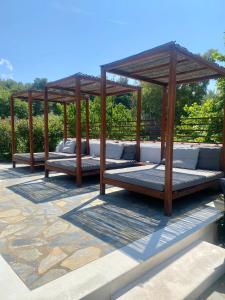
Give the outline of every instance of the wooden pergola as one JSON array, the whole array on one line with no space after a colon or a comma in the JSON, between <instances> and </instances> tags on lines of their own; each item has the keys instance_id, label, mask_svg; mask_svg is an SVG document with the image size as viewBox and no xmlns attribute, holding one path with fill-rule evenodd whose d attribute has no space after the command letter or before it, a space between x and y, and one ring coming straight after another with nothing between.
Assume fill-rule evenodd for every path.
<instances>
[{"instance_id":1,"label":"wooden pergola","mask_svg":"<svg viewBox=\"0 0 225 300\"><path fill-rule=\"evenodd\" d=\"M109 184L116 185L131 191L138 192L164 200L164 209L166 214L170 215L172 211L172 201L177 198L208 187L210 183L201 185L174 192L173 189L173 148L174 126L175 113L176 85L195 82L225 77L225 69L216 64L190 52L174 42L170 42L165 44L129 57L107 64L101 66L101 78L102 82L101 89L101 113L102 117L101 128L101 183L101 194L105 194L105 184ZM136 186L132 184L125 183L104 177L105 167L106 132L105 128L106 102L106 78L107 72L128 77L134 79L151 83L161 86L163 91L162 108L161 152L162 154L162 159L165 158L165 187L163 192L151 189ZM223 134L223 149L225 148L225 128ZM225 166L225 154L223 150L223 166Z\"/></svg>"},{"instance_id":2,"label":"wooden pergola","mask_svg":"<svg viewBox=\"0 0 225 300\"><path fill-rule=\"evenodd\" d=\"M30 89L28 90L23 90L12 94L10 99L11 121L12 145L12 157L13 167L16 168L16 162L30 165L32 171L36 165L37 166L44 165L44 163L39 161L35 161L34 156L34 150L33 127L33 110L32 105L34 101L44 101L45 97L44 96L44 90ZM29 138L29 151L30 159L26 160L22 158L17 158L13 156L16 152L16 144L15 123L14 100L17 99L28 102L28 116ZM66 92L62 92L51 90L48 95L48 101L54 103L60 103L64 105L64 139L67 140L67 108L66 104L73 102L74 97L72 93Z\"/></svg>"},{"instance_id":3,"label":"wooden pergola","mask_svg":"<svg viewBox=\"0 0 225 300\"><path fill-rule=\"evenodd\" d=\"M75 125L76 139L76 174L70 173L64 170L68 174L76 176L76 182L79 187L82 183L82 175L89 175L89 172L82 170L81 136L81 100L86 98L87 104L90 96L101 96L101 78L80 73L73 74L75 75L64 78L48 83L45 89L45 104L44 108L45 122L45 160L48 161L48 111L49 91L53 90L55 91L72 93L73 97L73 101L75 105L76 109L76 121ZM141 89L139 86L135 86L126 84L121 84L111 80L106 80L105 85L105 94L107 98L107 96L120 95L133 92L137 92L137 96L139 100L138 110L137 117L137 141L141 140L140 139L140 113L141 93ZM49 174L49 170L52 170L62 172L62 169L58 168L53 168L49 169L46 165L45 174L47 178ZM140 157L140 142L137 142L137 149L138 157ZM89 110L86 105L86 115ZM88 150L89 148L89 135L88 137ZM86 123L86 126L89 126L89 123ZM88 128L85 132L89 132ZM99 170L96 174L99 174Z\"/></svg>"}]
</instances>

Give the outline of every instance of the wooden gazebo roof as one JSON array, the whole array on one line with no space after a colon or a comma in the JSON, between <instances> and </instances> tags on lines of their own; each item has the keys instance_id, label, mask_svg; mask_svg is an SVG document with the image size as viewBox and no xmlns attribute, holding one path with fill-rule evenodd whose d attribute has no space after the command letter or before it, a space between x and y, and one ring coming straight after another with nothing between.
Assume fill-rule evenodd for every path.
<instances>
[{"instance_id":1,"label":"wooden gazebo roof","mask_svg":"<svg viewBox=\"0 0 225 300\"><path fill-rule=\"evenodd\" d=\"M216 79L225 75L225 68L221 67L215 63L207 60L198 55L196 55L190 52L185 48L174 42L170 42L165 44L126 58L107 64L101 66L106 71L111 73L136 79L160 85L167 85L169 81L169 76L170 56L171 50L175 50L177 54L176 79L176 84L188 83L210 79Z\"/></svg>"},{"instance_id":2,"label":"wooden gazebo roof","mask_svg":"<svg viewBox=\"0 0 225 300\"><path fill-rule=\"evenodd\" d=\"M17 98L21 100L28 101L29 97L30 92L31 93L33 102L34 101L44 101L45 97L44 92L44 90L30 89L28 90L24 90L13 93L12 96L13 98ZM48 94L48 101L53 102L57 102L61 103L66 102L74 102L74 94L69 92L62 92L51 90L50 90Z\"/></svg>"},{"instance_id":3,"label":"wooden gazebo roof","mask_svg":"<svg viewBox=\"0 0 225 300\"><path fill-rule=\"evenodd\" d=\"M48 83L47 86L48 88L67 91L72 92L74 92L76 88L76 78L80 78L80 90L81 94L91 95L96 96L100 96L101 80L99 77L97 77L79 73L74 74L74 75ZM111 80L107 80L106 87L106 92L108 96L112 95L116 95L123 94L135 91L137 91L140 87L126 84L122 84L115 82Z\"/></svg>"}]
</instances>

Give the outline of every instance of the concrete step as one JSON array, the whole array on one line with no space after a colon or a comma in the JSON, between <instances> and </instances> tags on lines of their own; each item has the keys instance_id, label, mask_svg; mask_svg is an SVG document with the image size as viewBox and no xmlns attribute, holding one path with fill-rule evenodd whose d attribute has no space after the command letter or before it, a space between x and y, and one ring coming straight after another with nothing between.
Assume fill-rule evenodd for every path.
<instances>
[{"instance_id":1,"label":"concrete step","mask_svg":"<svg viewBox=\"0 0 225 300\"><path fill-rule=\"evenodd\" d=\"M181 251L162 264L152 270L138 280L127 286L114 294L112 299L125 300L133 300L140 299L144 300L154 299L161 300L196 299L208 288L225 273L225 249L204 241L200 241L191 245L187 248Z\"/></svg>"},{"instance_id":2,"label":"concrete step","mask_svg":"<svg viewBox=\"0 0 225 300\"><path fill-rule=\"evenodd\" d=\"M225 300L225 273L223 276L218 279L215 283L200 296L200 300Z\"/></svg>"},{"instance_id":3,"label":"concrete step","mask_svg":"<svg viewBox=\"0 0 225 300\"><path fill-rule=\"evenodd\" d=\"M209 297L205 298L201 298L201 299L208 300L225 300L225 295L221 293L217 292L213 292Z\"/></svg>"}]
</instances>

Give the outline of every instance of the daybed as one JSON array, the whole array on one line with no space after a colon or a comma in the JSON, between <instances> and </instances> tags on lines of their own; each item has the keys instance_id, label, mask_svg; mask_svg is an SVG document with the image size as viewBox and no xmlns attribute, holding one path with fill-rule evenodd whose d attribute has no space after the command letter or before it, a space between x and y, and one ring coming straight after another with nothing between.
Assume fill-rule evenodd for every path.
<instances>
[{"instance_id":1,"label":"daybed","mask_svg":"<svg viewBox=\"0 0 225 300\"><path fill-rule=\"evenodd\" d=\"M108 183L121 186L129 190L143 193L158 198L163 198L164 202L164 210L166 215L171 215L172 211L172 203L175 198L190 194L214 184L217 181L213 179L203 183L195 184L195 180L191 183L189 187L177 190L174 185L173 175L176 176L174 168L192 169L187 165L179 163L179 156L177 162L174 162L173 151L175 136L176 98L176 91L178 85L225 77L225 68L198 55L197 56L175 42L170 42L142 52L101 66L101 78L102 82L101 93L101 155L100 190L101 194L105 195L105 184ZM155 188L150 188L109 178L110 174L106 170L104 162L105 160L106 125L106 83L107 73L115 74L120 76L124 76L131 79L156 84L162 88L161 122L161 135L160 139L161 145L160 157L165 159L165 182L161 181L164 185L160 187L161 191ZM225 169L225 121L221 141L223 145L223 153L221 161ZM142 117L140 108L137 113L137 120ZM151 169L150 180L156 176ZM140 135L137 135L137 142L140 142ZM201 134L205 134L205 130L200 130ZM198 132L197 128L193 128L193 131ZM194 168L201 169L199 165Z\"/></svg>"},{"instance_id":2,"label":"daybed","mask_svg":"<svg viewBox=\"0 0 225 300\"><path fill-rule=\"evenodd\" d=\"M30 153L15 153L13 156L13 160L14 162L18 162L25 163L30 162ZM37 153L33 153L34 164L35 166L40 165L44 165L45 157L45 153L43 152L39 152ZM49 158L52 159L70 158L75 157L75 152L74 154L70 154L61 152L61 153L54 152L50 152L49 154Z\"/></svg>"},{"instance_id":3,"label":"daybed","mask_svg":"<svg viewBox=\"0 0 225 300\"><path fill-rule=\"evenodd\" d=\"M45 98L44 90L28 89L30 90L23 90L12 94L10 98L11 122L12 144L12 159L13 167L15 168L17 162L30 165L32 171L36 165L37 166L44 165L45 157L44 152L34 153L34 148L33 125L33 101L39 101L43 102ZM28 118L29 140L29 153L16 153L16 140L15 119L14 102L15 99L19 99L23 101L27 101L28 105ZM50 102L59 103L63 104L64 110L64 131L63 135L64 137L64 141L67 141L67 104L73 102L74 98L72 94L66 93L59 93L54 91L50 91L48 95L48 101ZM56 158L69 157L64 153L59 153L60 151L56 150L55 152L51 152L50 155L51 158ZM72 157L74 157L74 153L72 153Z\"/></svg>"},{"instance_id":4,"label":"daybed","mask_svg":"<svg viewBox=\"0 0 225 300\"><path fill-rule=\"evenodd\" d=\"M54 152L49 152L49 159L56 159L71 158L75 158L76 156L76 143L74 139L73 139L68 138L67 141L62 140L57 146ZM31 154L29 153L15 153L12 158L14 166L18 161L18 163L29 164L30 166L31 160ZM37 153L33 153L33 166L43 166L45 162L45 153L43 152L39 152ZM86 153L86 142L82 140L82 154L85 155Z\"/></svg>"},{"instance_id":5,"label":"daybed","mask_svg":"<svg viewBox=\"0 0 225 300\"><path fill-rule=\"evenodd\" d=\"M81 155L81 141L82 135L81 112L81 102L84 96L86 97L95 96L100 96L101 92L101 85L102 83L101 78L79 73L74 74L74 75L51 82L48 83L45 88L45 104L44 108L45 116L45 150L46 156L45 173L45 177L49 177L49 171L52 167L52 163L54 164L54 170L70 174L68 167L66 168L56 162L49 162L48 157L48 128L47 124L48 122L47 118L48 114L48 91L52 89L55 91L66 92L70 92L74 94L75 113L76 111L75 120L75 133L77 145L76 150L76 159L67 161L66 166L71 164L75 177L77 186L81 186L82 182L82 177L86 172L82 166L83 161ZM121 95L129 93L137 93L137 97L140 97L141 89L140 87L127 84L123 84L110 80L106 80L105 83L106 87L105 94L106 96ZM122 158L123 144L117 144L116 147L114 142L108 150L108 158L117 160ZM88 154L93 157L100 157L100 144L98 140L96 146L89 144L88 150L89 148ZM91 172L99 172L99 168L101 168L101 163L97 162L97 167L93 167L96 171ZM89 160L89 164L95 165L97 160ZM139 149L137 141L137 158L139 155ZM89 129L85 131L88 133ZM89 133L88 135L88 142L89 140ZM86 159L84 163L87 163ZM89 149L92 147L93 150ZM115 152L116 156L114 157Z\"/></svg>"},{"instance_id":6,"label":"daybed","mask_svg":"<svg viewBox=\"0 0 225 300\"><path fill-rule=\"evenodd\" d=\"M173 175L173 179L172 186L173 196L174 200L178 194L183 193L183 195L188 194L188 190L189 188L198 190L218 184L218 179L224 177L224 172L220 169L221 153L221 147L203 147L179 146L174 146ZM154 196L154 191L156 191L158 198L164 198L165 184L165 170L164 161L160 162L160 147L157 145L146 145L141 144L141 161L148 161L147 165L134 168L129 168L104 171L104 183L119 186L131 191L140 192L149 195Z\"/></svg>"},{"instance_id":7,"label":"daybed","mask_svg":"<svg viewBox=\"0 0 225 300\"><path fill-rule=\"evenodd\" d=\"M114 142L110 141L112 142L107 142L106 151L106 165L107 169L114 169L132 167L137 164L136 159L136 144L127 144L120 142ZM90 146L90 155L88 156L82 157L81 164L82 172L82 176L94 174L99 174L100 170L100 142L97 140L90 140L89 144ZM76 158L68 158L64 159L50 159L46 161L45 165L45 169L48 170L47 175L48 176L49 171L55 171L65 173L71 175L76 176L76 169L77 167Z\"/></svg>"}]
</instances>

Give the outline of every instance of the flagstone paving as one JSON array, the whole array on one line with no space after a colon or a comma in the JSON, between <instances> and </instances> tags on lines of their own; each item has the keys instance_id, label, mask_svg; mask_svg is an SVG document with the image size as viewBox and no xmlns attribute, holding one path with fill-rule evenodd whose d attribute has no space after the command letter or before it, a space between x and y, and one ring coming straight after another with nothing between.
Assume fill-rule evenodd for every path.
<instances>
[{"instance_id":1,"label":"flagstone paving","mask_svg":"<svg viewBox=\"0 0 225 300\"><path fill-rule=\"evenodd\" d=\"M108 188L112 193L100 198L98 188L98 179L93 177L85 180L83 187L77 188L72 177L60 175L52 176L48 179L44 179L41 171L30 173L29 168L20 167L13 169L7 164L0 164L0 253L7 262L28 288L33 289L42 285L82 266L157 230L179 218L181 210L183 214L195 209L196 203L187 197L185 210L179 201L176 206L176 212L173 218L168 218L163 216L162 204L158 201L154 201L142 196L133 194L114 188ZM208 193L209 201L215 199L217 195ZM198 203L204 203L206 196L198 197Z\"/></svg>"}]
</instances>

